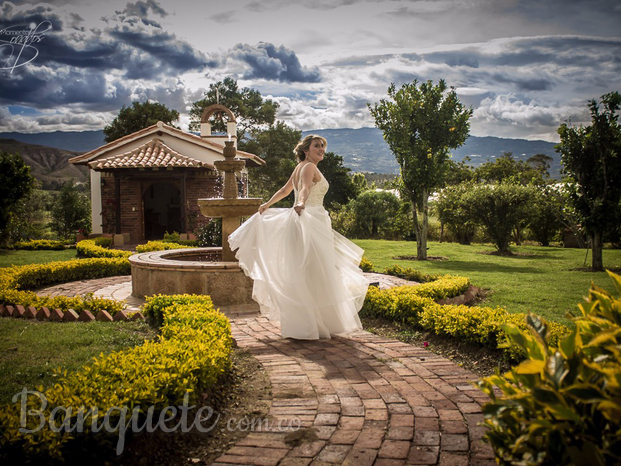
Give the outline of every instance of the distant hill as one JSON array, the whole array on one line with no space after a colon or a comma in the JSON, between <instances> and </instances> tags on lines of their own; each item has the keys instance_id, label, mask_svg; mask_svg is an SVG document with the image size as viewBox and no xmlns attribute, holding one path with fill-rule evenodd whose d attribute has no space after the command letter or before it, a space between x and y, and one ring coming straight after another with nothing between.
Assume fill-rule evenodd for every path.
<instances>
[{"instance_id":1,"label":"distant hill","mask_svg":"<svg viewBox=\"0 0 621 466\"><path fill-rule=\"evenodd\" d=\"M382 132L376 128L368 128L352 129L343 128L307 131L303 132L303 136L310 134L318 134L328 139L328 150L342 156L345 164L355 172L398 173L399 167L387 144L383 139ZM555 144L544 141L532 141L520 139L511 139L492 137L481 137L471 136L462 147L453 152L453 159L459 162L467 156L471 159L468 164L474 167L500 156L505 152L512 152L517 159L525 160L539 152L554 158L550 171L553 178L560 178L560 155L554 151ZM87 152L104 144L104 131L58 132L29 134L15 133L0 133L0 138L9 138L29 144L36 144L69 151Z\"/></svg>"},{"instance_id":2,"label":"distant hill","mask_svg":"<svg viewBox=\"0 0 621 466\"><path fill-rule=\"evenodd\" d=\"M68 159L79 154L78 152L64 150L40 145L30 144L18 141L14 139L6 139L0 138L0 151L11 153L19 153L27 164L31 167L31 174L41 182L43 189L59 189L64 182L72 178L77 182L84 182L88 181L88 169L83 166L78 166L68 163Z\"/></svg>"},{"instance_id":3,"label":"distant hill","mask_svg":"<svg viewBox=\"0 0 621 466\"><path fill-rule=\"evenodd\" d=\"M398 173L399 167L380 130L376 128L363 128L359 129L334 129L305 131L302 135L315 134L323 136L328 140L328 150L342 156L346 165L356 172L393 173ZM554 149L555 143L543 141L532 141L520 139L509 139L493 137L482 137L470 136L462 147L453 152L453 160L460 163L467 155L471 159L467 164L476 167L487 161L500 156L505 152L512 152L517 159L525 160L538 153L544 154L553 158L550 173L553 178L560 178L560 155Z\"/></svg>"}]
</instances>

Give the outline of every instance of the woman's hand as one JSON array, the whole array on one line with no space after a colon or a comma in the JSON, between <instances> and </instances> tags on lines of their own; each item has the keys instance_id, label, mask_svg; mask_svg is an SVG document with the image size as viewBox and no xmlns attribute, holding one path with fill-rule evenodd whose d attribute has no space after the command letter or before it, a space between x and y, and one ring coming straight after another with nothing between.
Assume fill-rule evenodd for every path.
<instances>
[{"instance_id":1,"label":"woman's hand","mask_svg":"<svg viewBox=\"0 0 621 466\"><path fill-rule=\"evenodd\" d=\"M305 206L303 203L299 203L294 206L294 209L298 215L301 215L302 210L306 209L305 208Z\"/></svg>"},{"instance_id":2,"label":"woman's hand","mask_svg":"<svg viewBox=\"0 0 621 466\"><path fill-rule=\"evenodd\" d=\"M265 204L261 204L258 210L259 213L261 214L270 207L268 203L263 203Z\"/></svg>"}]
</instances>

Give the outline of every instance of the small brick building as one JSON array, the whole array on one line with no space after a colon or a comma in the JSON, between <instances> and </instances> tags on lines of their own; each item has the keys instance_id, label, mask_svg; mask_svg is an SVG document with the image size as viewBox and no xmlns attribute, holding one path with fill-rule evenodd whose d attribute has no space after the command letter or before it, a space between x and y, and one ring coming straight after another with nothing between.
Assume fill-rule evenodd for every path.
<instances>
[{"instance_id":1,"label":"small brick building","mask_svg":"<svg viewBox=\"0 0 621 466\"><path fill-rule=\"evenodd\" d=\"M200 215L197 199L222 196L222 179L212 162L225 159L222 153L227 135L212 135L209 117L218 111L228 115L227 132L236 140L236 121L230 110L220 105L212 105L203 112L200 137L172 127L161 122L69 160L70 163L87 165L90 169L92 214L92 228L94 234L112 233L129 242L138 242L151 239L161 239L165 232L189 233L210 220ZM237 156L246 160L246 167L238 176L241 195L247 195L247 168L265 164L263 160L254 154L238 151Z\"/></svg>"}]
</instances>

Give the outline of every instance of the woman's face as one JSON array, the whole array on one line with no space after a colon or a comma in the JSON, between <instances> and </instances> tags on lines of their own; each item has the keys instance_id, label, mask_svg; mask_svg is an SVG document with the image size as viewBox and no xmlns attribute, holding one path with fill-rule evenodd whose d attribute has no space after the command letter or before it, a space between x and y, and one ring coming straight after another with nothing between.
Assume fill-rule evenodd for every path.
<instances>
[{"instance_id":1,"label":"woman's face","mask_svg":"<svg viewBox=\"0 0 621 466\"><path fill-rule=\"evenodd\" d=\"M307 159L310 161L319 161L323 160L325 153L325 147L323 141L319 139L313 139L310 146L306 153Z\"/></svg>"}]
</instances>

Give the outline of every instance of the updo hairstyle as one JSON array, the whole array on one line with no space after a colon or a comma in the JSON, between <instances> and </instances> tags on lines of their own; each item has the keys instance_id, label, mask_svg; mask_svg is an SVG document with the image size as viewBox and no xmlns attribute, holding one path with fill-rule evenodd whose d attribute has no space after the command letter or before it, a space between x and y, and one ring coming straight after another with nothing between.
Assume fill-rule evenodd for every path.
<instances>
[{"instance_id":1,"label":"updo hairstyle","mask_svg":"<svg viewBox=\"0 0 621 466\"><path fill-rule=\"evenodd\" d=\"M305 160L306 156L305 151L308 151L313 140L321 140L324 145L324 149L327 148L327 141L324 137L317 135L312 134L307 136L295 146L294 152L296 156L300 162Z\"/></svg>"}]
</instances>

